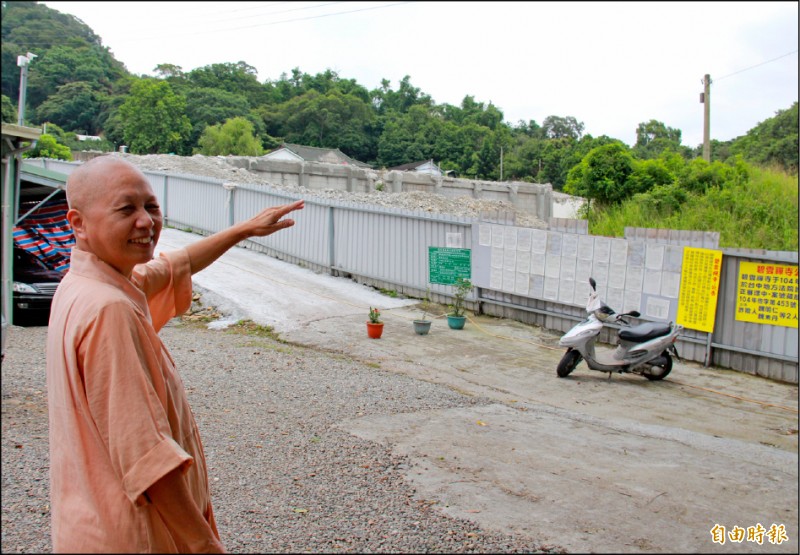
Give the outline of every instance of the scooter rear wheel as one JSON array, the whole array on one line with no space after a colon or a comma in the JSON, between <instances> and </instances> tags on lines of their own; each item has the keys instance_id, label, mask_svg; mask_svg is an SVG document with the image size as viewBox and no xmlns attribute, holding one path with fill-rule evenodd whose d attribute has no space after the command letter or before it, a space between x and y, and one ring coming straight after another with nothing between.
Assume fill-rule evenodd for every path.
<instances>
[{"instance_id":1,"label":"scooter rear wheel","mask_svg":"<svg viewBox=\"0 0 800 555\"><path fill-rule=\"evenodd\" d=\"M665 360L664 364L650 366L641 373L649 380L654 381L662 380L672 371L673 362L670 354L665 351L661 355Z\"/></svg>"},{"instance_id":2,"label":"scooter rear wheel","mask_svg":"<svg viewBox=\"0 0 800 555\"><path fill-rule=\"evenodd\" d=\"M581 354L575 350L568 350L563 356L557 367L557 375L562 378L568 376L582 360Z\"/></svg>"}]
</instances>

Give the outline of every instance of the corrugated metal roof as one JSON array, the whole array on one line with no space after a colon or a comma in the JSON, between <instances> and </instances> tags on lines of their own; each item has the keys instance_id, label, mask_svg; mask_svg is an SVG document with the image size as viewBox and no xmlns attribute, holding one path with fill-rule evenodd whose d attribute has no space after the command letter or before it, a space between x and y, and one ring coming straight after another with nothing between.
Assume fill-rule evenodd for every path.
<instances>
[{"instance_id":1,"label":"corrugated metal roof","mask_svg":"<svg viewBox=\"0 0 800 555\"><path fill-rule=\"evenodd\" d=\"M355 160L337 149L314 147L287 143L283 143L280 148L273 150L270 154L278 151L282 149L288 150L301 158L305 161L327 163L335 163L370 168L371 166L365 163Z\"/></svg>"}]
</instances>

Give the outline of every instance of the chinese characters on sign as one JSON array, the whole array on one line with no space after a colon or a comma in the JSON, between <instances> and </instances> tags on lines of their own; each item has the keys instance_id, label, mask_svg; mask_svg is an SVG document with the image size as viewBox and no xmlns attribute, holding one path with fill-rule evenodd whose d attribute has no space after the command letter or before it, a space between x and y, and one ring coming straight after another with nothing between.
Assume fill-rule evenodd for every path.
<instances>
[{"instance_id":1,"label":"chinese characters on sign","mask_svg":"<svg viewBox=\"0 0 800 555\"><path fill-rule=\"evenodd\" d=\"M740 262L736 309L736 320L764 324L768 324L798 328L798 267L786 265L758 262Z\"/></svg>"},{"instance_id":2,"label":"chinese characters on sign","mask_svg":"<svg viewBox=\"0 0 800 555\"><path fill-rule=\"evenodd\" d=\"M467 249L436 247L429 247L429 283L451 285L457 284L458 278L471 279L471 250Z\"/></svg>"},{"instance_id":3,"label":"chinese characters on sign","mask_svg":"<svg viewBox=\"0 0 800 555\"><path fill-rule=\"evenodd\" d=\"M769 543L779 545L785 541L788 543L789 539L783 524L777 525L773 523L767 531L760 522L754 526L750 526L745 529L735 525L726 536L726 527L716 524L710 531L713 543L724 545L727 539L733 543L740 543L744 541L751 542L763 545L765 538Z\"/></svg>"},{"instance_id":4,"label":"chinese characters on sign","mask_svg":"<svg viewBox=\"0 0 800 555\"><path fill-rule=\"evenodd\" d=\"M712 332L714 327L722 261L722 251L699 248L685 247L684 252L676 323L690 329Z\"/></svg>"}]
</instances>

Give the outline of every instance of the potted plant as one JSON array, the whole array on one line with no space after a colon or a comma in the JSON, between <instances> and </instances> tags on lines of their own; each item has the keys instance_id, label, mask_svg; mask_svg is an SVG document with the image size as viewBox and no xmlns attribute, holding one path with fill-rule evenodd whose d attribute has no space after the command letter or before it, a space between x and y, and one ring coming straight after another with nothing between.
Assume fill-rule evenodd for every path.
<instances>
[{"instance_id":1,"label":"potted plant","mask_svg":"<svg viewBox=\"0 0 800 555\"><path fill-rule=\"evenodd\" d=\"M420 335L427 335L431 326L432 321L425 318L430 308L430 288L428 288L424 298L420 305L422 312L422 317L418 319L413 320L414 332Z\"/></svg>"},{"instance_id":2,"label":"potted plant","mask_svg":"<svg viewBox=\"0 0 800 555\"><path fill-rule=\"evenodd\" d=\"M368 337L376 339L381 337L384 325L380 318L380 312L378 308L370 307L369 314L369 321L366 323L367 327Z\"/></svg>"},{"instance_id":3,"label":"potted plant","mask_svg":"<svg viewBox=\"0 0 800 555\"><path fill-rule=\"evenodd\" d=\"M465 278L457 278L455 285L454 302L450 305L451 311L447 315L448 324L451 329L463 329L466 319L464 312L464 302L467 295L471 290L472 284L470 280Z\"/></svg>"}]
</instances>

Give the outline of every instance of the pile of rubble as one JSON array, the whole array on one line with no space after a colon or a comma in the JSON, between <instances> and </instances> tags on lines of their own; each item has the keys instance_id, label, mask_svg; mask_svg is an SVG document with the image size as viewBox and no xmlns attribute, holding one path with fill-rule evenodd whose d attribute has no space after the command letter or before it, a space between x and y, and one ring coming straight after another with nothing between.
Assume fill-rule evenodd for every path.
<instances>
[{"instance_id":1,"label":"pile of rubble","mask_svg":"<svg viewBox=\"0 0 800 555\"><path fill-rule=\"evenodd\" d=\"M547 229L547 223L539 219L534 215L518 209L510 202L493 200L481 200L468 197L451 198L433 193L419 192L395 193L383 191L377 191L366 193L360 192L356 193L338 190L312 190L299 186L283 185L266 182L258 173L232 166L225 157L219 156L134 155L125 153L115 153L111 155L123 158L144 171L148 171L203 176L235 183L256 184L263 184L305 196L348 202L469 218L487 218L510 222L518 226Z\"/></svg>"}]
</instances>

